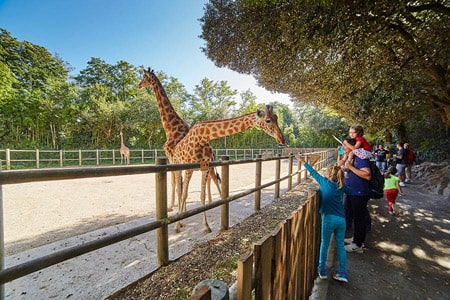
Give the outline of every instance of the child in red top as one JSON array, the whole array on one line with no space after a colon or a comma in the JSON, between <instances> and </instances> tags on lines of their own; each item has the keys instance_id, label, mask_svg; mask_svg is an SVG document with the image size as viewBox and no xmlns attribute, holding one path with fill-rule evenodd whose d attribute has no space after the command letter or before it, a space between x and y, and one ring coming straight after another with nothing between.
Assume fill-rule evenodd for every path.
<instances>
[{"instance_id":1,"label":"child in red top","mask_svg":"<svg viewBox=\"0 0 450 300\"><path fill-rule=\"evenodd\" d=\"M355 146L350 145L350 149L354 150L357 149L362 148L367 151L371 152L371 146L365 138L363 137L364 133L363 127L359 125L354 125L350 127L349 133L350 137L356 139L356 143Z\"/></svg>"},{"instance_id":2,"label":"child in red top","mask_svg":"<svg viewBox=\"0 0 450 300\"><path fill-rule=\"evenodd\" d=\"M345 139L343 143L346 147L347 147L352 150L355 155L362 159L369 159L373 157L372 154L371 147L368 141L363 137L364 133L364 129L359 125L352 125L354 126L350 127L349 133L350 137L351 138L356 140L356 144L354 146L349 144Z\"/></svg>"}]
</instances>

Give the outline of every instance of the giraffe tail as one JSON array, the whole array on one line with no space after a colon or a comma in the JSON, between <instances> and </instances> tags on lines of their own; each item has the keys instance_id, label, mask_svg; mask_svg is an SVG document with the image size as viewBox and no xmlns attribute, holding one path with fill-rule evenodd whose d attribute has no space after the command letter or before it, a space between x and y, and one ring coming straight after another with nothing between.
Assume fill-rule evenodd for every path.
<instances>
[{"instance_id":1,"label":"giraffe tail","mask_svg":"<svg viewBox=\"0 0 450 300\"><path fill-rule=\"evenodd\" d=\"M221 181L221 178L219 174L216 170L216 168L212 167L210 170L210 176L213 181L217 184L218 182L220 185Z\"/></svg>"}]
</instances>

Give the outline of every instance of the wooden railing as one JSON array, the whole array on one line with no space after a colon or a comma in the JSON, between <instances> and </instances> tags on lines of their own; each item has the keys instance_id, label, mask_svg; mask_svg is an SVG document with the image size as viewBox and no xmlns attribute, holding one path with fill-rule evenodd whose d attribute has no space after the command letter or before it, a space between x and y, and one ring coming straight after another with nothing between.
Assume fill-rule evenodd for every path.
<instances>
[{"instance_id":1,"label":"wooden railing","mask_svg":"<svg viewBox=\"0 0 450 300\"><path fill-rule=\"evenodd\" d=\"M163 266L168 264L168 225L219 206L222 206L222 230L228 229L228 204L233 201L249 194L255 193L255 204L258 196L262 189L275 184L275 198L279 197L279 186L281 181L288 180L288 190L292 189L292 178L296 177L299 183L302 177L306 177L306 170L301 169L301 165L297 163L297 171L293 172L293 155L289 156L279 156L271 158L259 158L250 160L230 161L225 158L221 161L210 162L211 167L222 166L222 192L221 199L210 204L192 209L178 215L167 216L167 172L178 170L193 169L198 169L200 165L194 164L166 165L166 159L159 160L157 165L115 166L105 167L75 168L63 168L32 170L0 171L0 295L0 299L4 299L4 283L11 281L64 261L136 236L150 231L157 230L158 265ZM157 204L156 221L151 222L72 247L62 250L13 266L5 268L4 261L5 252L4 247L3 216L3 200L2 185L10 184L54 180L59 180L123 175L146 174L155 173L155 182L156 186L155 199ZM261 185L261 178L255 178L255 187L231 196L227 195L228 187L228 169L230 165L253 163L257 166L262 161L276 160L278 164L286 158L289 162L289 174L281 176L279 167L276 168L275 180ZM314 154L319 154L322 159L316 164L319 169L334 161L334 150L325 150Z\"/></svg>"}]
</instances>

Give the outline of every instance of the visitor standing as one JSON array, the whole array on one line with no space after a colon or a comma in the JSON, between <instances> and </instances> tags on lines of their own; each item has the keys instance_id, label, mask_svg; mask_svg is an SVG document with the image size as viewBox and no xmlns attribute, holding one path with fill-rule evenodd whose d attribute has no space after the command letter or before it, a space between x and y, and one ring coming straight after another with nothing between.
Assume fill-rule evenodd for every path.
<instances>
[{"instance_id":1,"label":"visitor standing","mask_svg":"<svg viewBox=\"0 0 450 300\"><path fill-rule=\"evenodd\" d=\"M319 259L318 271L320 279L328 279L326 265L328 249L330 244L331 236L334 235L339 264L338 272L333 275L333 279L343 282L348 282L346 266L346 251L344 247L344 240L346 228L345 214L342 202L344 194L349 192L349 188L344 183L344 172L337 166L328 166L323 177L308 164L301 155L295 155L299 162L303 163L305 167L311 175L318 183L320 187L320 203L319 210L322 215L321 240Z\"/></svg>"},{"instance_id":2,"label":"visitor standing","mask_svg":"<svg viewBox=\"0 0 450 300\"><path fill-rule=\"evenodd\" d=\"M386 149L385 149L383 144L379 144L377 148L374 152L376 165L381 172L385 172L387 169L387 157L389 153L390 152Z\"/></svg>"},{"instance_id":3,"label":"visitor standing","mask_svg":"<svg viewBox=\"0 0 450 300\"><path fill-rule=\"evenodd\" d=\"M402 187L406 186L405 185L405 169L407 164L407 160L408 150L404 148L404 143L400 142L398 143L397 144L397 154L394 156L396 160L396 167L397 171L396 175L400 180L399 185Z\"/></svg>"},{"instance_id":4,"label":"visitor standing","mask_svg":"<svg viewBox=\"0 0 450 300\"><path fill-rule=\"evenodd\" d=\"M370 166L370 161L366 159L362 159L354 154L351 148L345 145L356 145L356 139L346 139L344 142L344 150L348 158L344 166L345 176L344 183L350 188L350 192L347 194L346 201L348 217L352 219L354 224L353 229L353 236L350 242L350 244L345 246L346 251L349 252L363 253L363 248L366 235L367 223L367 215L369 215L367 204L370 198L370 191L369 180L371 179Z\"/></svg>"},{"instance_id":5,"label":"visitor standing","mask_svg":"<svg viewBox=\"0 0 450 300\"><path fill-rule=\"evenodd\" d=\"M404 146L405 149L407 149L407 164L405 170L405 182L411 182L412 176L412 167L415 162L416 164L416 156L414 152L410 147L408 143L405 143Z\"/></svg>"}]
</instances>

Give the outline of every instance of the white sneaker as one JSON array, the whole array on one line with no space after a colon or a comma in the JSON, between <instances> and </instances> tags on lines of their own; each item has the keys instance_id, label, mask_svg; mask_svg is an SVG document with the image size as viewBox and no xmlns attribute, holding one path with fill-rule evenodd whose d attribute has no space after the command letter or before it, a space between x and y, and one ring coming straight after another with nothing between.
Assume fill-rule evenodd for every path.
<instances>
[{"instance_id":1,"label":"white sneaker","mask_svg":"<svg viewBox=\"0 0 450 300\"><path fill-rule=\"evenodd\" d=\"M365 252L363 250L363 247L359 247L357 244L353 243L350 244L345 246L345 250L348 252L361 253Z\"/></svg>"},{"instance_id":2,"label":"white sneaker","mask_svg":"<svg viewBox=\"0 0 450 300\"><path fill-rule=\"evenodd\" d=\"M400 182L399 185L399 186L404 187L406 186L404 182Z\"/></svg>"}]
</instances>

